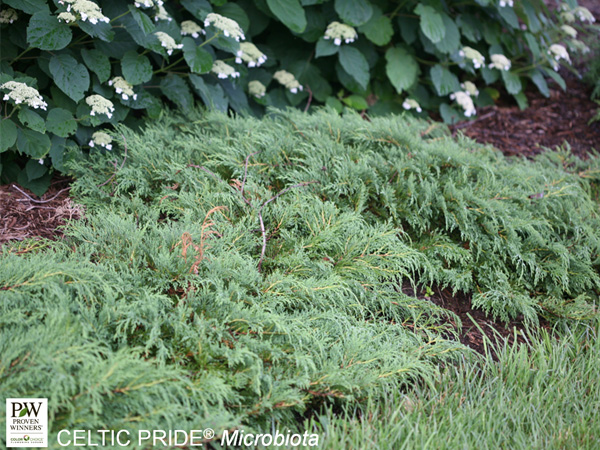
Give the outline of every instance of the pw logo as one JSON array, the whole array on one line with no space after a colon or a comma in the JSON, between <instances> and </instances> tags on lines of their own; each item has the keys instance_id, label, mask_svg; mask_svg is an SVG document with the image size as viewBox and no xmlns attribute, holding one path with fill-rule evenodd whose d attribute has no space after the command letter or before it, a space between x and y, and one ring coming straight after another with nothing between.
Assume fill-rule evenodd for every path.
<instances>
[{"instance_id":1,"label":"pw logo","mask_svg":"<svg viewBox=\"0 0 600 450\"><path fill-rule=\"evenodd\" d=\"M42 407L43 402L38 402L22 402L24 403L16 402L12 402L12 418L33 417L37 417Z\"/></svg>"},{"instance_id":2,"label":"pw logo","mask_svg":"<svg viewBox=\"0 0 600 450\"><path fill-rule=\"evenodd\" d=\"M6 400L6 445L8 448L13 447L48 447L48 400L45 398L10 398Z\"/></svg>"}]
</instances>

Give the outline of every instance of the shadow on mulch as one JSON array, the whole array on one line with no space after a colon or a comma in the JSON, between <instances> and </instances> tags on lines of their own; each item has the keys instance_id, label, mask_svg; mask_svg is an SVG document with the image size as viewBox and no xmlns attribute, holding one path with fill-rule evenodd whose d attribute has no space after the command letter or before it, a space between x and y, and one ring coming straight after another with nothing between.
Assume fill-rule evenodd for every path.
<instances>
[{"instance_id":1,"label":"shadow on mulch","mask_svg":"<svg viewBox=\"0 0 600 450\"><path fill-rule=\"evenodd\" d=\"M14 184L0 186L0 209L1 213L0 228L0 246L11 241L21 241L27 238L39 239L44 238L55 240L63 236L60 227L70 219L80 219L83 215L83 207L73 202L69 196L71 178L57 177L53 181L49 189L43 197L39 198L29 191Z\"/></svg>"}]
</instances>

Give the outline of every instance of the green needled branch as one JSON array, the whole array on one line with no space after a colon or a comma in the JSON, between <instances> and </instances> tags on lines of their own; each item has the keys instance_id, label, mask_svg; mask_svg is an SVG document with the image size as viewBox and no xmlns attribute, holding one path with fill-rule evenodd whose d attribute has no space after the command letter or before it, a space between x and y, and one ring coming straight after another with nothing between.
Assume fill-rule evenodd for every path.
<instances>
[{"instance_id":1,"label":"green needled branch","mask_svg":"<svg viewBox=\"0 0 600 450\"><path fill-rule=\"evenodd\" d=\"M276 195L271 198L262 204L260 208L258 213L262 235L263 243L261 251L261 255L257 266L259 273L261 270L263 261L265 256L267 241L267 237L263 219L262 215L262 211L265 206L290 190L295 188L302 187L306 186L310 184L318 183L318 181L311 181L297 184L289 187L281 191Z\"/></svg>"}]
</instances>

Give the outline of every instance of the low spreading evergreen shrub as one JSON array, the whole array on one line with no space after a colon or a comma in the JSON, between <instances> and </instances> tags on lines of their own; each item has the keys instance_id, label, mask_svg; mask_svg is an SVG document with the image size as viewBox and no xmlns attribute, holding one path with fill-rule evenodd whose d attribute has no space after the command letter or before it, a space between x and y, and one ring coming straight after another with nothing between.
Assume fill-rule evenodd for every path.
<instances>
[{"instance_id":1,"label":"low spreading evergreen shrub","mask_svg":"<svg viewBox=\"0 0 600 450\"><path fill-rule=\"evenodd\" d=\"M477 107L491 103L498 93L495 87L502 86L523 106L527 103L523 91L527 82L533 82L544 95L549 95L548 78L566 87L555 69L570 61L570 53L587 50L576 37L594 17L574 0L566 0L557 13L549 11L543 0L410 1L368 0L290 0L230 1L184 0L168 2L145 0L131 2L74 0L6 0L0 8L0 90L2 94L0 132L0 175L5 182L14 180L40 194L49 185L51 167L63 171L65 149L74 147L110 149L113 145L106 130L119 123L137 126L141 117L156 117L167 100L186 113L198 98L213 110L262 113L266 105L307 107L326 103L341 111L343 105L375 115L408 109L418 114L436 110L448 122L475 115Z\"/></svg>"},{"instance_id":2,"label":"low spreading evergreen shrub","mask_svg":"<svg viewBox=\"0 0 600 450\"><path fill-rule=\"evenodd\" d=\"M581 319L594 315L600 287L600 225L597 193L600 158L581 161L564 151L545 154L535 161L508 159L495 150L461 137L455 142L440 125L398 117L363 120L358 114L321 111L314 114L272 111L263 120L192 111L189 115L167 115L138 133L121 126L113 135L113 151L71 158L70 171L78 178L71 191L86 210L86 218L68 225L65 239L49 246L26 242L3 248L0 259L0 388L7 397L48 397L53 435L63 428L165 429L177 423L177 428L269 430L273 425L298 427L299 421L325 404L336 406L378 397L384 388L398 391L435 382L439 369L471 354L449 336L452 315L429 302L404 294L402 287L439 285L473 294L474 303L502 320L521 315L531 323L540 315Z\"/></svg>"}]
</instances>

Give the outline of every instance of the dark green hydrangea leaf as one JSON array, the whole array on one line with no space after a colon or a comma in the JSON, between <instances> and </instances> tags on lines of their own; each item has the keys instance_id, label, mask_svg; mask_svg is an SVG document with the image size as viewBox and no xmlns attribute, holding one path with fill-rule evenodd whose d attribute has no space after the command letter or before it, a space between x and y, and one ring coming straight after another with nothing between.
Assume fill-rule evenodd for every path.
<instances>
[{"instance_id":1,"label":"dark green hydrangea leaf","mask_svg":"<svg viewBox=\"0 0 600 450\"><path fill-rule=\"evenodd\" d=\"M37 113L28 108L21 108L18 113L18 117L20 122L25 126L33 130L43 133L46 131L46 126L43 118Z\"/></svg>"},{"instance_id":2,"label":"dark green hydrangea leaf","mask_svg":"<svg viewBox=\"0 0 600 450\"><path fill-rule=\"evenodd\" d=\"M338 54L338 58L341 65L348 74L356 80L363 89L366 89L370 79L369 65L364 55L356 48L345 45L340 47Z\"/></svg>"},{"instance_id":3,"label":"dark green hydrangea leaf","mask_svg":"<svg viewBox=\"0 0 600 450\"><path fill-rule=\"evenodd\" d=\"M102 83L106 82L109 78L111 73L111 65L108 56L102 52L98 50L94 49L82 49L81 54L84 61L88 68L97 75L100 82Z\"/></svg>"},{"instance_id":4,"label":"dark green hydrangea leaf","mask_svg":"<svg viewBox=\"0 0 600 450\"><path fill-rule=\"evenodd\" d=\"M460 90L460 83L456 75L448 70L448 69L438 64L433 67L430 72L431 79L439 96L445 96L452 93Z\"/></svg>"},{"instance_id":5,"label":"dark green hydrangea leaf","mask_svg":"<svg viewBox=\"0 0 600 450\"><path fill-rule=\"evenodd\" d=\"M298 0L266 0L268 6L272 13L285 25L291 30L297 33L301 33L305 30L307 23L305 12Z\"/></svg>"},{"instance_id":6,"label":"dark green hydrangea leaf","mask_svg":"<svg viewBox=\"0 0 600 450\"><path fill-rule=\"evenodd\" d=\"M121 61L121 67L124 78L132 85L138 85L147 82L152 78L153 72L150 60L145 55L141 55L134 51L128 51L123 57Z\"/></svg>"},{"instance_id":7,"label":"dark green hydrangea leaf","mask_svg":"<svg viewBox=\"0 0 600 450\"><path fill-rule=\"evenodd\" d=\"M386 73L390 81L398 93L399 93L411 87L416 81L419 70L418 64L414 57L401 47L393 48L388 49L385 55L386 63Z\"/></svg>"},{"instance_id":8,"label":"dark green hydrangea leaf","mask_svg":"<svg viewBox=\"0 0 600 450\"><path fill-rule=\"evenodd\" d=\"M85 93L90 85L90 78L89 73L83 64L78 63L74 58L66 54L61 54L52 56L49 65L50 71L57 86L72 99L77 102L83 98Z\"/></svg>"},{"instance_id":9,"label":"dark green hydrangea leaf","mask_svg":"<svg viewBox=\"0 0 600 450\"><path fill-rule=\"evenodd\" d=\"M25 166L25 172L29 181L32 181L41 177L47 172L47 168L44 163L40 164L38 160L30 159Z\"/></svg>"},{"instance_id":10,"label":"dark green hydrangea leaf","mask_svg":"<svg viewBox=\"0 0 600 450\"><path fill-rule=\"evenodd\" d=\"M183 78L177 75L169 74L160 81L160 88L163 94L170 100L185 111L187 111L191 109L194 103L193 97L189 87Z\"/></svg>"},{"instance_id":11,"label":"dark green hydrangea leaf","mask_svg":"<svg viewBox=\"0 0 600 450\"><path fill-rule=\"evenodd\" d=\"M36 159L41 158L47 154L51 145L50 138L46 135L33 130L23 128L17 130L17 147L20 152Z\"/></svg>"},{"instance_id":12,"label":"dark green hydrangea leaf","mask_svg":"<svg viewBox=\"0 0 600 450\"><path fill-rule=\"evenodd\" d=\"M144 12L137 8L133 5L128 5L128 8L133 18L142 31L147 34L154 32L156 28L153 21Z\"/></svg>"},{"instance_id":13,"label":"dark green hydrangea leaf","mask_svg":"<svg viewBox=\"0 0 600 450\"><path fill-rule=\"evenodd\" d=\"M228 100L223 89L220 85L213 85L205 82L203 78L197 75L190 75L190 81L195 89L203 100L204 104L219 111L227 112L228 106Z\"/></svg>"},{"instance_id":14,"label":"dark green hydrangea leaf","mask_svg":"<svg viewBox=\"0 0 600 450\"><path fill-rule=\"evenodd\" d=\"M186 37L182 40L184 57L191 71L195 73L208 73L213 65L213 58L208 52L196 44L194 40L190 37Z\"/></svg>"},{"instance_id":15,"label":"dark green hydrangea leaf","mask_svg":"<svg viewBox=\"0 0 600 450\"><path fill-rule=\"evenodd\" d=\"M372 19L360 28L360 29L370 41L379 46L387 45L390 41L394 32L391 20L386 16L380 15L377 17Z\"/></svg>"},{"instance_id":16,"label":"dark green hydrangea leaf","mask_svg":"<svg viewBox=\"0 0 600 450\"><path fill-rule=\"evenodd\" d=\"M343 21L353 26L359 26L365 24L371 19L373 12L373 8L371 4L368 0L335 0L334 4L335 10Z\"/></svg>"},{"instance_id":17,"label":"dark green hydrangea leaf","mask_svg":"<svg viewBox=\"0 0 600 450\"><path fill-rule=\"evenodd\" d=\"M61 137L66 137L76 132L77 128L77 123L72 113L62 108L53 108L48 114L46 121L46 128L51 132Z\"/></svg>"},{"instance_id":18,"label":"dark green hydrangea leaf","mask_svg":"<svg viewBox=\"0 0 600 450\"><path fill-rule=\"evenodd\" d=\"M40 12L44 12L49 13L48 1L44 0L5 0L2 2L16 9L32 15Z\"/></svg>"},{"instance_id":19,"label":"dark green hydrangea leaf","mask_svg":"<svg viewBox=\"0 0 600 450\"><path fill-rule=\"evenodd\" d=\"M501 72L502 76L507 92L514 95L518 94L522 90L522 86L520 78L517 74L509 71L502 70Z\"/></svg>"},{"instance_id":20,"label":"dark green hydrangea leaf","mask_svg":"<svg viewBox=\"0 0 600 450\"><path fill-rule=\"evenodd\" d=\"M68 25L59 21L56 16L52 16L46 12L38 12L31 17L27 30L27 42L33 47L39 48L43 50L60 50L64 48L71 42L72 36L72 31Z\"/></svg>"},{"instance_id":21,"label":"dark green hydrangea leaf","mask_svg":"<svg viewBox=\"0 0 600 450\"><path fill-rule=\"evenodd\" d=\"M0 122L0 153L5 151L9 148L15 144L17 137L17 128L15 124L12 120L8 119L2 119Z\"/></svg>"},{"instance_id":22,"label":"dark green hydrangea leaf","mask_svg":"<svg viewBox=\"0 0 600 450\"><path fill-rule=\"evenodd\" d=\"M416 14L420 16L420 28L424 35L432 41L430 42L436 43L440 42L445 36L446 30L442 16L435 8L420 3L414 10Z\"/></svg>"},{"instance_id":23,"label":"dark green hydrangea leaf","mask_svg":"<svg viewBox=\"0 0 600 450\"><path fill-rule=\"evenodd\" d=\"M315 52L315 57L317 58L325 56L329 56L335 54L340 50L340 46L335 45L331 39L324 39L322 36L317 42Z\"/></svg>"}]
</instances>

